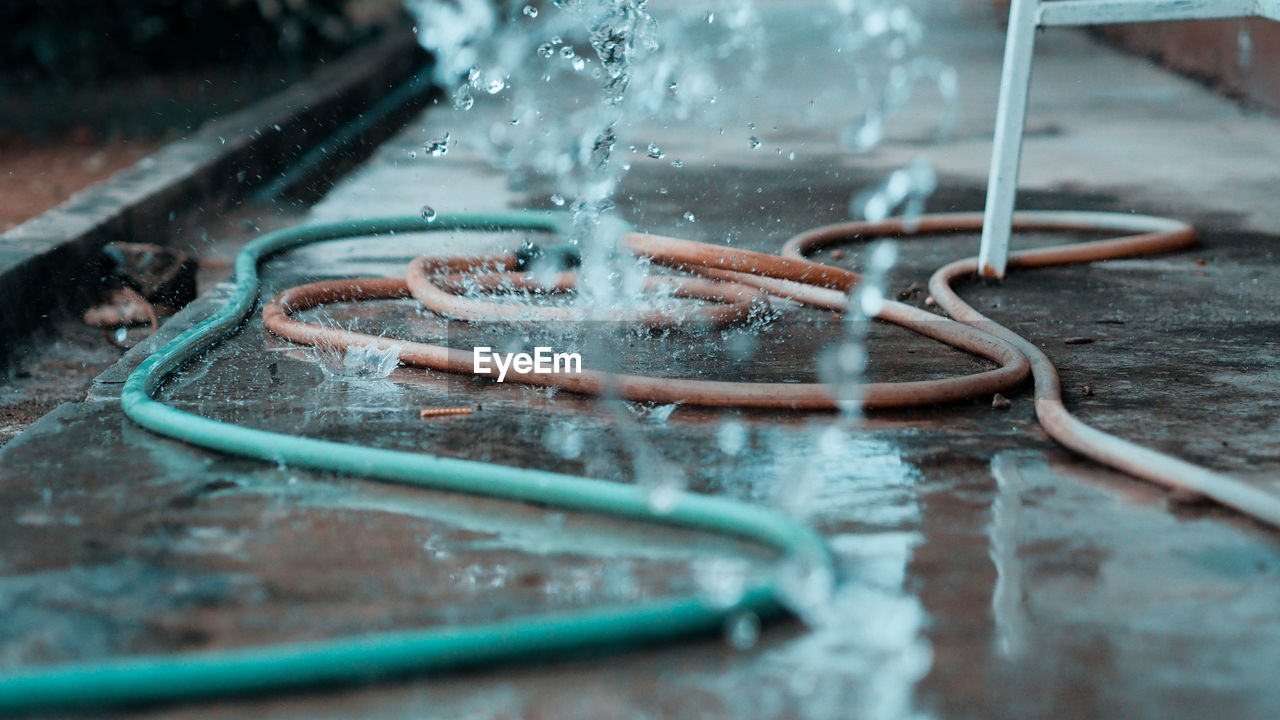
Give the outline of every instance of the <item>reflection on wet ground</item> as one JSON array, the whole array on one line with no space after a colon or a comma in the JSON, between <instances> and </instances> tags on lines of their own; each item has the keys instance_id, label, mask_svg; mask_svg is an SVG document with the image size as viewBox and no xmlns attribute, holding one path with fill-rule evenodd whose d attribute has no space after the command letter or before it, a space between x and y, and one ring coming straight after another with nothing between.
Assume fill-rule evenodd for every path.
<instances>
[{"instance_id":1,"label":"reflection on wet ground","mask_svg":"<svg viewBox=\"0 0 1280 720\"><path fill-rule=\"evenodd\" d=\"M833 416L631 404L622 416L572 393L468 381L426 371L349 374L340 360L272 338L255 318L241 332L182 371L161 393L168 403L218 419L305 435L634 482L653 464L680 471L689 489L779 508L820 529L837 557L841 578L830 599L798 619L758 627L753 617L735 617L720 636L625 652L609 651L388 684L136 711L130 717L783 718L1271 717L1280 700L1271 672L1280 662L1280 543L1276 534L1224 511L1188 503L1070 456L1039 431L1026 392L999 411L986 399L944 408L872 415L852 429ZM693 590L723 598L776 559L724 538L448 493L402 488L217 455L158 438L123 419L115 396L135 354L101 378L87 401L62 407L0 453L0 667L152 651L190 650L487 619ZM1206 210L1200 248L1180 255L1013 275L1002 285L965 287L978 308L1040 343L1061 366L1068 405L1104 429L1263 482L1280 472L1276 318L1280 266L1258 249L1274 239L1242 233ZM619 213L642 228L772 251L792 232L846 218L849 195L880 178L842 153L819 117L779 131L802 155L749 159L680 127L663 129L683 168L637 162L619 194ZM432 109L314 210L313 219L417 212L425 186L439 212L545 205L543 197L479 163L454 115ZM794 307L760 331L745 359L728 339L706 331L645 338L623 362L647 372L812 381L814 353L841 333L838 320ZM515 237L400 236L313 247L274 259L264 271L265 295L326 276L398 276L420 251L469 252ZM984 364L895 328L871 330L869 380L916 379L978 369ZM311 320L444 341L450 329L404 302L331 305L308 314ZM972 236L904 241L889 291L927 308L921 285L932 269L977 247ZM932 207L969 210L981 206L981 181L945 177ZM1023 206L1129 210L1125 197L1029 194ZM409 165L406 153L448 129L461 144L446 157ZM457 404L483 406L471 414L422 421L421 408ZM218 303L215 293L166 329L170 335ZM862 252L854 246L822 260L859 268ZM648 453L637 455L622 436L620 416ZM1023 246L1063 240L1027 236ZM769 100L751 110L767 119ZM788 13L769 6L783 28Z\"/></svg>"}]
</instances>

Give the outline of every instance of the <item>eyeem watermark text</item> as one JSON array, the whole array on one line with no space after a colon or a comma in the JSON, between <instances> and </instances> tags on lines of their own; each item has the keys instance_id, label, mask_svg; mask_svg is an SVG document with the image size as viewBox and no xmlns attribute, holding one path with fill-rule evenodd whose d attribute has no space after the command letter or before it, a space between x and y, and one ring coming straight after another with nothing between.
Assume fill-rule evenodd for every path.
<instances>
[{"instance_id":1,"label":"eyeem watermark text","mask_svg":"<svg viewBox=\"0 0 1280 720\"><path fill-rule=\"evenodd\" d=\"M473 348L473 372L478 375L490 375L497 370L497 382L503 382L508 371L513 370L518 373L553 373L580 374L582 365L580 353L556 353L549 347L539 346L534 348L534 353L507 353L495 352L488 345Z\"/></svg>"}]
</instances>

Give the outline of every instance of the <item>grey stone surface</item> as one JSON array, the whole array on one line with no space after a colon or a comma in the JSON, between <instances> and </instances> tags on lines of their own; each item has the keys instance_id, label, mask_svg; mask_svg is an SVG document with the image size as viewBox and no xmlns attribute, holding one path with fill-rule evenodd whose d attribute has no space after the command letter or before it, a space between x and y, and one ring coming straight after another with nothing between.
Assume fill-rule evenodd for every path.
<instances>
[{"instance_id":1,"label":"grey stone surface","mask_svg":"<svg viewBox=\"0 0 1280 720\"><path fill-rule=\"evenodd\" d=\"M1000 412L987 401L871 416L818 466L831 416L632 406L633 430L688 477L690 487L798 513L827 536L843 573L830 623L769 625L752 649L732 650L722 638L371 686L138 710L127 717L780 718L1274 717L1280 703L1272 672L1280 657L1280 536L1230 512L1194 505L1070 455L1042 434L1026 391ZM745 552L707 537L453 494L404 489L208 453L148 434L121 416L111 390L144 351L137 351L99 381L91 401L61 409L0 451L0 587L2 666L153 651L178 651L490 618L705 586L716 561ZM1068 406L1102 429L1264 483L1280 475L1280 296L1274 232L1280 216L1261 181L1280 136L1280 125L1070 32L1050 32L1041 44L1023 207L1167 213L1197 223L1203 243L1188 253L1012 274L1004 284L963 287L973 304L1037 343L1060 365ZM980 210L1002 33L985 2L925 7L931 50L958 70L964 100L953 140L928 142L939 107L925 95L895 119L881 148L857 155L839 145L845 75L819 63L811 23L825 5L762 3L771 33L763 52L791 54L808 73L783 64L733 116L623 127L620 146L660 142L668 157L659 163L639 151L618 195L619 213L642 229L772 251L795 231L848 218L848 201L902 161L926 152L942 173L930 210ZM287 345L256 321L174 378L160 394L166 401L209 417L278 431L633 482L636 468L613 414L580 397L512 386L474 385L403 367L384 380L335 375L333 357ZM312 219L412 214L425 203L444 213L548 205L545 186L489 168L480 140L506 108L480 104L467 116L433 107L315 207ZM416 251L461 252L513 240L452 234L333 243L281 256L264 268L264 296L300 282L346 274L396 276ZM815 350L837 337L841 326L823 313L796 310L759 338L752 362L718 370L726 377L813 379ZM871 380L935 377L982 364L894 328L877 326L870 335ZM315 310L313 319L425 338L443 338L441 322L402 303L372 303ZM924 294L909 289L945 261L977 251L974 235L906 240L888 288L923 306ZM626 361L647 372L677 372L721 350L714 336L642 342ZM484 411L424 424L417 409L466 399ZM747 445L737 456L719 452L718 430L731 417L747 429ZM447 130L458 143L445 158L410 158L408 153ZM574 458L556 452L567 428L586 450ZM165 329L173 333L215 303L206 298ZM859 268L862 250L854 245L831 262ZM1038 234L1015 238L1021 246L1063 241Z\"/></svg>"}]
</instances>

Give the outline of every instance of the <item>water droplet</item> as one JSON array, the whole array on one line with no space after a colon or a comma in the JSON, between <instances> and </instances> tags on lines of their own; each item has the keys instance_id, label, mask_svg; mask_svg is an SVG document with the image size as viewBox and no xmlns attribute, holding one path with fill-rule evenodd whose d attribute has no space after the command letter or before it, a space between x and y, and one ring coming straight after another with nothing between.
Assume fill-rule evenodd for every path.
<instances>
[{"instance_id":1,"label":"water droplet","mask_svg":"<svg viewBox=\"0 0 1280 720\"><path fill-rule=\"evenodd\" d=\"M492 78L484 84L484 89L487 93L492 95L501 92L506 86L505 81L498 78Z\"/></svg>"},{"instance_id":2,"label":"water droplet","mask_svg":"<svg viewBox=\"0 0 1280 720\"><path fill-rule=\"evenodd\" d=\"M750 562L742 558L726 557L716 557L695 562L693 569L699 597L718 608L728 608L738 603L746 589L751 567Z\"/></svg>"},{"instance_id":3,"label":"water droplet","mask_svg":"<svg viewBox=\"0 0 1280 720\"><path fill-rule=\"evenodd\" d=\"M882 119L878 115L874 114L867 117L865 121L856 129L853 135L852 143L855 149L862 150L869 149L877 144L883 139L885 130Z\"/></svg>"},{"instance_id":4,"label":"water droplet","mask_svg":"<svg viewBox=\"0 0 1280 720\"><path fill-rule=\"evenodd\" d=\"M419 212L422 219L428 222L434 222L437 216L436 212L432 207L424 205Z\"/></svg>"},{"instance_id":5,"label":"water droplet","mask_svg":"<svg viewBox=\"0 0 1280 720\"><path fill-rule=\"evenodd\" d=\"M818 374L820 381L827 385L841 409L847 415L854 415L860 412L862 407L862 379L866 366L867 356L864 348L857 338L851 336L834 345L823 350L818 357Z\"/></svg>"},{"instance_id":6,"label":"water droplet","mask_svg":"<svg viewBox=\"0 0 1280 720\"><path fill-rule=\"evenodd\" d=\"M531 5L526 5L523 9L523 14L531 18L536 18L539 13L537 8Z\"/></svg>"},{"instance_id":7,"label":"water droplet","mask_svg":"<svg viewBox=\"0 0 1280 720\"><path fill-rule=\"evenodd\" d=\"M564 197L558 193L552 195L549 199L555 206L560 207L564 205L566 201Z\"/></svg>"},{"instance_id":8,"label":"water droplet","mask_svg":"<svg viewBox=\"0 0 1280 720\"><path fill-rule=\"evenodd\" d=\"M683 216L684 220L690 223L695 222L696 218L694 213L688 210Z\"/></svg>"},{"instance_id":9,"label":"water droplet","mask_svg":"<svg viewBox=\"0 0 1280 720\"><path fill-rule=\"evenodd\" d=\"M882 10L877 10L867 14L863 23L863 32L870 37L877 37L885 33L889 28L890 23L887 13Z\"/></svg>"},{"instance_id":10,"label":"water droplet","mask_svg":"<svg viewBox=\"0 0 1280 720\"><path fill-rule=\"evenodd\" d=\"M364 377L387 377L400 365L399 356L404 347L403 343L391 343L381 348L378 341L374 340L363 346L353 345L347 348L342 359L342 373L349 376Z\"/></svg>"},{"instance_id":11,"label":"water droplet","mask_svg":"<svg viewBox=\"0 0 1280 720\"><path fill-rule=\"evenodd\" d=\"M751 149L756 149L760 147L761 141L755 136L751 136L748 140Z\"/></svg>"},{"instance_id":12,"label":"water droplet","mask_svg":"<svg viewBox=\"0 0 1280 720\"><path fill-rule=\"evenodd\" d=\"M861 211L863 216L870 222L879 222L887 217L890 209L886 197L881 193L876 193L866 199Z\"/></svg>"},{"instance_id":13,"label":"water droplet","mask_svg":"<svg viewBox=\"0 0 1280 720\"><path fill-rule=\"evenodd\" d=\"M778 569L780 589L783 603L809 625L821 625L835 590L835 578L825 558L791 555L782 561Z\"/></svg>"},{"instance_id":14,"label":"water droplet","mask_svg":"<svg viewBox=\"0 0 1280 720\"><path fill-rule=\"evenodd\" d=\"M417 155L418 154L414 151L410 151L407 156L411 159L416 159Z\"/></svg>"},{"instance_id":15,"label":"water droplet","mask_svg":"<svg viewBox=\"0 0 1280 720\"><path fill-rule=\"evenodd\" d=\"M544 439L544 445L559 456L566 459L574 459L580 457L584 448L583 436L574 425L567 422L560 422L550 425Z\"/></svg>"},{"instance_id":16,"label":"water droplet","mask_svg":"<svg viewBox=\"0 0 1280 720\"><path fill-rule=\"evenodd\" d=\"M537 48L537 54L544 58L551 58L554 54L554 46L550 43L544 43Z\"/></svg>"},{"instance_id":17,"label":"water droplet","mask_svg":"<svg viewBox=\"0 0 1280 720\"><path fill-rule=\"evenodd\" d=\"M647 152L649 157L655 159L661 159L665 157L666 154L656 143L652 142L648 145Z\"/></svg>"},{"instance_id":18,"label":"water droplet","mask_svg":"<svg viewBox=\"0 0 1280 720\"><path fill-rule=\"evenodd\" d=\"M761 630L760 620L756 614L750 611L742 611L733 614L728 618L725 629L727 641L732 648L739 651L750 650L758 641Z\"/></svg>"},{"instance_id":19,"label":"water droplet","mask_svg":"<svg viewBox=\"0 0 1280 720\"><path fill-rule=\"evenodd\" d=\"M424 150L434 157L439 157L448 154L448 145L450 137L449 133L445 133L443 137L433 139L424 146Z\"/></svg>"},{"instance_id":20,"label":"water droplet","mask_svg":"<svg viewBox=\"0 0 1280 720\"><path fill-rule=\"evenodd\" d=\"M455 108L463 111L470 110L474 104L474 99L471 94L469 86L463 85L454 93L454 104Z\"/></svg>"},{"instance_id":21,"label":"water droplet","mask_svg":"<svg viewBox=\"0 0 1280 720\"><path fill-rule=\"evenodd\" d=\"M716 433L717 441L722 452L731 456L737 456L745 449L748 439L748 430L742 422L731 418L720 425Z\"/></svg>"},{"instance_id":22,"label":"water droplet","mask_svg":"<svg viewBox=\"0 0 1280 720\"><path fill-rule=\"evenodd\" d=\"M580 71L584 69L585 65L585 61L583 58L575 56L572 60L571 63L572 68L576 71Z\"/></svg>"},{"instance_id":23,"label":"water droplet","mask_svg":"<svg viewBox=\"0 0 1280 720\"><path fill-rule=\"evenodd\" d=\"M657 513L662 514L668 513L675 505L681 491L679 487L674 483L663 483L652 488L649 494L649 504L652 510Z\"/></svg>"},{"instance_id":24,"label":"water droplet","mask_svg":"<svg viewBox=\"0 0 1280 720\"><path fill-rule=\"evenodd\" d=\"M1237 32L1237 63L1242 68L1248 68L1252 65L1254 45L1250 30L1250 26L1242 23Z\"/></svg>"},{"instance_id":25,"label":"water droplet","mask_svg":"<svg viewBox=\"0 0 1280 720\"><path fill-rule=\"evenodd\" d=\"M671 162L671 166L678 169L684 166L683 160L676 159Z\"/></svg>"},{"instance_id":26,"label":"water droplet","mask_svg":"<svg viewBox=\"0 0 1280 720\"><path fill-rule=\"evenodd\" d=\"M903 33L911 31L916 25L915 19L911 11L907 7L900 6L895 8L890 12L889 24L896 32Z\"/></svg>"},{"instance_id":27,"label":"water droplet","mask_svg":"<svg viewBox=\"0 0 1280 720\"><path fill-rule=\"evenodd\" d=\"M706 23L710 24L714 23L715 15L713 11L708 11L705 15L704 19Z\"/></svg>"},{"instance_id":28,"label":"water droplet","mask_svg":"<svg viewBox=\"0 0 1280 720\"><path fill-rule=\"evenodd\" d=\"M562 58L569 59L575 57L575 52L573 46L569 45L566 45L560 49L560 54Z\"/></svg>"}]
</instances>

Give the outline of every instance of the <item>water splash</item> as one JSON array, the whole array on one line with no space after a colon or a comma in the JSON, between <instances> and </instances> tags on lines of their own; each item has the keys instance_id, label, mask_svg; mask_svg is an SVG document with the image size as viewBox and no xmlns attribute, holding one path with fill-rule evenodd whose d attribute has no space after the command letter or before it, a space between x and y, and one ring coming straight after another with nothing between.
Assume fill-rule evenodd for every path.
<instances>
[{"instance_id":1,"label":"water splash","mask_svg":"<svg viewBox=\"0 0 1280 720\"><path fill-rule=\"evenodd\" d=\"M844 332L840 341L825 350L819 358L818 374L821 381L828 385L835 397L846 423L856 419L861 414L862 381L867 365L865 342L871 319L878 315L886 298L886 286L889 274L897 259L897 246L892 240L882 240L870 245L867 264L861 281L850 295L849 310L844 317Z\"/></svg>"},{"instance_id":2,"label":"water splash","mask_svg":"<svg viewBox=\"0 0 1280 720\"><path fill-rule=\"evenodd\" d=\"M463 101L456 108L494 109L484 149L499 166L540 180L533 191L574 213L574 239L582 248L583 305L603 310L634 302L635 276L644 270L623 263L602 227L612 215L611 198L632 162L651 171L697 163L696 151L646 126L644 135L636 131L637 120L699 120L733 116L769 61L769 29L751 3L693 1L662 8L660 27L645 2L632 0L563 0L540 6L536 15L511 7L511 22L498 22L481 41L484 50L459 63L446 82ZM817 30L815 46L830 52L844 51L847 61L837 68L815 67L813 71L832 75L822 91L853 98L826 126L843 126L837 138L849 147L865 150L881 142L914 92L929 84L951 105L957 96L955 72L940 64L911 57L925 41L918 17L888 0L835 0L841 21ZM797 516L820 515L835 491L854 493L832 467L847 465L857 444L849 419L857 418L867 360L863 346L867 325L885 298L884 285L894 255L892 245L872 249L866 283L851 298L843 340L822 357L818 377L835 387L844 412L833 431L820 433L812 452L821 459L795 474L798 484L786 486ZM842 592L813 558L789 558L780 577L790 605L815 627L835 628L837 613L904 612L903 637L913 637L921 619L880 596ZM660 426L635 423L623 410L619 422L634 454L634 475L656 511L670 511L685 490L685 476L662 457L642 433ZM929 163L919 161L890 175L882 185L854 201L854 214L879 220L899 210L918 215L937 181ZM787 128L744 126L737 114L724 141L755 163L796 157L782 140ZM713 441L728 458L745 454L752 437L740 420L729 420L716 429ZM844 634L831 630L808 648L830 662L844 662L849 655ZM886 708L909 700L910 680L887 689ZM750 618L726 628L727 639L750 637ZM558 453L572 444L551 432L544 440ZM885 63L857 63L855 56L881 57ZM709 211L695 229L715 227ZM903 662L916 669L920 660L917 652ZM949 114L939 121L939 134L952 123ZM860 624L859 631L871 637L877 629ZM430 0L409 0L412 6L430 6ZM757 151L765 142L777 155ZM716 584L714 572L698 582ZM548 86L558 87L553 98L545 92ZM683 221L695 221L694 207ZM821 103L812 112L829 112Z\"/></svg>"},{"instance_id":3,"label":"water splash","mask_svg":"<svg viewBox=\"0 0 1280 720\"><path fill-rule=\"evenodd\" d=\"M753 563L742 558L726 556L705 559L694 563L692 570L698 587L699 595L716 608L730 608L740 601L751 578Z\"/></svg>"},{"instance_id":4,"label":"water splash","mask_svg":"<svg viewBox=\"0 0 1280 720\"><path fill-rule=\"evenodd\" d=\"M341 367L337 369L339 374L356 377L375 378L386 378L400 365L399 357L404 348L404 343L382 343L372 341L364 345L353 345L347 348L343 356Z\"/></svg>"},{"instance_id":5,"label":"water splash","mask_svg":"<svg viewBox=\"0 0 1280 720\"><path fill-rule=\"evenodd\" d=\"M743 651L748 650L755 646L758 641L761 630L761 625L759 617L751 611L741 611L731 615L726 622L726 639L730 646L736 650Z\"/></svg>"},{"instance_id":6,"label":"water splash","mask_svg":"<svg viewBox=\"0 0 1280 720\"><path fill-rule=\"evenodd\" d=\"M728 456L738 456L745 450L749 441L749 432L745 424L735 418L729 418L721 423L717 429L716 436L720 450Z\"/></svg>"},{"instance_id":7,"label":"water splash","mask_svg":"<svg viewBox=\"0 0 1280 720\"><path fill-rule=\"evenodd\" d=\"M576 459L582 455L584 448L584 442L583 435L575 425L567 421L561 421L549 425L543 437L544 446L561 457L567 459Z\"/></svg>"},{"instance_id":8,"label":"water splash","mask_svg":"<svg viewBox=\"0 0 1280 720\"><path fill-rule=\"evenodd\" d=\"M430 139L424 146L424 150L429 153L432 157L441 157L448 154L449 149L450 133L445 133L442 137Z\"/></svg>"},{"instance_id":9,"label":"water splash","mask_svg":"<svg viewBox=\"0 0 1280 720\"><path fill-rule=\"evenodd\" d=\"M884 220L901 208L903 217L911 220L923 214L925 201L937 188L937 177L930 162L924 158L918 158L907 166L894 170L883 183L867 192L857 195L851 203L851 215L873 222Z\"/></svg>"},{"instance_id":10,"label":"water splash","mask_svg":"<svg viewBox=\"0 0 1280 720\"><path fill-rule=\"evenodd\" d=\"M1237 65L1243 70L1247 70L1253 65L1254 51L1254 44L1251 32L1251 28L1248 23L1242 22L1237 31Z\"/></svg>"}]
</instances>

